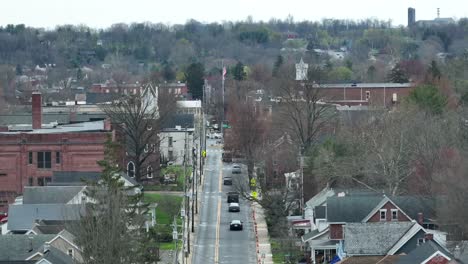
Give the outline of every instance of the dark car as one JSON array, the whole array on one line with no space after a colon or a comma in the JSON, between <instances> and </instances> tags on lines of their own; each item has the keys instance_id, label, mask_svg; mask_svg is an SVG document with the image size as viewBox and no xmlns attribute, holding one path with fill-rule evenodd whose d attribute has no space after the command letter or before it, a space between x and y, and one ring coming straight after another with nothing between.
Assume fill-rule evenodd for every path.
<instances>
[{"instance_id":1,"label":"dark car","mask_svg":"<svg viewBox=\"0 0 468 264\"><path fill-rule=\"evenodd\" d=\"M228 209L229 212L240 212L240 207L238 203L230 203Z\"/></svg>"},{"instance_id":2,"label":"dark car","mask_svg":"<svg viewBox=\"0 0 468 264\"><path fill-rule=\"evenodd\" d=\"M243 230L243 225L241 221L239 220L232 220L230 224L230 230L241 230L239 231Z\"/></svg>"},{"instance_id":3,"label":"dark car","mask_svg":"<svg viewBox=\"0 0 468 264\"><path fill-rule=\"evenodd\" d=\"M232 156L233 156L231 152L227 151L226 151L222 153L222 161L225 162L232 162Z\"/></svg>"},{"instance_id":4,"label":"dark car","mask_svg":"<svg viewBox=\"0 0 468 264\"><path fill-rule=\"evenodd\" d=\"M239 201L239 194L236 192L228 192L227 195L227 202L230 203L238 203Z\"/></svg>"},{"instance_id":5,"label":"dark car","mask_svg":"<svg viewBox=\"0 0 468 264\"><path fill-rule=\"evenodd\" d=\"M232 185L232 177L224 177L223 182L224 185Z\"/></svg>"},{"instance_id":6,"label":"dark car","mask_svg":"<svg viewBox=\"0 0 468 264\"><path fill-rule=\"evenodd\" d=\"M233 164L232 171L231 170L232 174L241 174L242 170L241 171L241 166L237 164L235 164L234 166Z\"/></svg>"}]
</instances>

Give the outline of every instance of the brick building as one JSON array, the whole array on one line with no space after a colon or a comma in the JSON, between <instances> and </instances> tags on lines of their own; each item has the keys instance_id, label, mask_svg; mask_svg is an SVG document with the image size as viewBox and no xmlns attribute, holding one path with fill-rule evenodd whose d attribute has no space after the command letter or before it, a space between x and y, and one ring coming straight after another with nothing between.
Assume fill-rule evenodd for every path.
<instances>
[{"instance_id":1,"label":"brick building","mask_svg":"<svg viewBox=\"0 0 468 264\"><path fill-rule=\"evenodd\" d=\"M104 120L63 125L42 123L42 102L40 93L33 93L32 106L32 124L14 125L0 127L0 211L6 211L8 203L12 202L16 196L22 193L24 186L46 185L51 179L53 171L71 171L94 172L101 170L96 161L104 159L104 144L108 136L112 134L110 123Z\"/></svg>"},{"instance_id":2,"label":"brick building","mask_svg":"<svg viewBox=\"0 0 468 264\"><path fill-rule=\"evenodd\" d=\"M319 96L327 102L343 105L369 105L390 107L397 104L413 90L415 86L411 83L347 83L343 84L327 84L315 85L314 87L319 89Z\"/></svg>"}]
</instances>

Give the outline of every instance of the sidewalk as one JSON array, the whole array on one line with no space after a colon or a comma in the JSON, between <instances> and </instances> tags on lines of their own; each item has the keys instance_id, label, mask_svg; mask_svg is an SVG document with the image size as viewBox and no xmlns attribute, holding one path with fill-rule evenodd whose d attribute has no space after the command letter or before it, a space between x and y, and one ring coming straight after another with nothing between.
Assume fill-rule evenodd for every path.
<instances>
[{"instance_id":1,"label":"sidewalk","mask_svg":"<svg viewBox=\"0 0 468 264\"><path fill-rule=\"evenodd\" d=\"M252 216L253 218L256 241L257 263L260 264L273 264L271 249L271 245L269 240L269 236L267 226L264 215L264 212L261 206L254 202L252 205Z\"/></svg>"}]
</instances>

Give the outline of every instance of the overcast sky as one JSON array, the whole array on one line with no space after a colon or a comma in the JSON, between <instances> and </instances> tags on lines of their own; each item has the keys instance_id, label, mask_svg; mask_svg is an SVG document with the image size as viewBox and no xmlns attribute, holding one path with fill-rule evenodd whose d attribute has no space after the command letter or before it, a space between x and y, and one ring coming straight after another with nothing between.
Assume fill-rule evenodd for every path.
<instances>
[{"instance_id":1,"label":"overcast sky","mask_svg":"<svg viewBox=\"0 0 468 264\"><path fill-rule=\"evenodd\" d=\"M94 28L106 28L115 23L149 22L173 24L184 23L191 18L201 22L215 22L245 20L250 14L254 21L267 21L271 18L285 19L290 13L296 22L306 20L318 21L324 18L355 19L376 18L380 20L392 20L393 25L407 25L407 7L416 7L416 20L434 19L437 14L437 8L441 9L441 17L450 17L457 18L468 17L468 0L307 0L1 0L1 6L0 25L24 23L28 26L41 27L52 29L57 25L70 24L84 24Z\"/></svg>"}]
</instances>

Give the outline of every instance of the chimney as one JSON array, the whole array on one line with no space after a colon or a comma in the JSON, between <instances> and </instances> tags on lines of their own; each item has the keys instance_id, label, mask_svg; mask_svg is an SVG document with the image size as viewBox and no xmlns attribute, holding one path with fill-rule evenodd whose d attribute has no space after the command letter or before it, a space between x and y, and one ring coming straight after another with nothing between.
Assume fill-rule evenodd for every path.
<instances>
[{"instance_id":1,"label":"chimney","mask_svg":"<svg viewBox=\"0 0 468 264\"><path fill-rule=\"evenodd\" d=\"M104 121L104 130L106 131L110 131L112 130L112 126L111 121L109 118L106 118Z\"/></svg>"},{"instance_id":2,"label":"chimney","mask_svg":"<svg viewBox=\"0 0 468 264\"><path fill-rule=\"evenodd\" d=\"M424 218L423 213L419 212L421 213L418 213L417 217L417 221L419 225L423 225Z\"/></svg>"},{"instance_id":3,"label":"chimney","mask_svg":"<svg viewBox=\"0 0 468 264\"><path fill-rule=\"evenodd\" d=\"M426 233L424 236L424 240L427 241L433 240L433 234L431 233Z\"/></svg>"},{"instance_id":4,"label":"chimney","mask_svg":"<svg viewBox=\"0 0 468 264\"><path fill-rule=\"evenodd\" d=\"M43 247L43 252L44 254L48 252L50 249L50 242L45 242L44 246Z\"/></svg>"},{"instance_id":5,"label":"chimney","mask_svg":"<svg viewBox=\"0 0 468 264\"><path fill-rule=\"evenodd\" d=\"M35 129L41 129L42 123L42 102L41 93L39 92L33 92L32 95L32 128Z\"/></svg>"}]
</instances>

